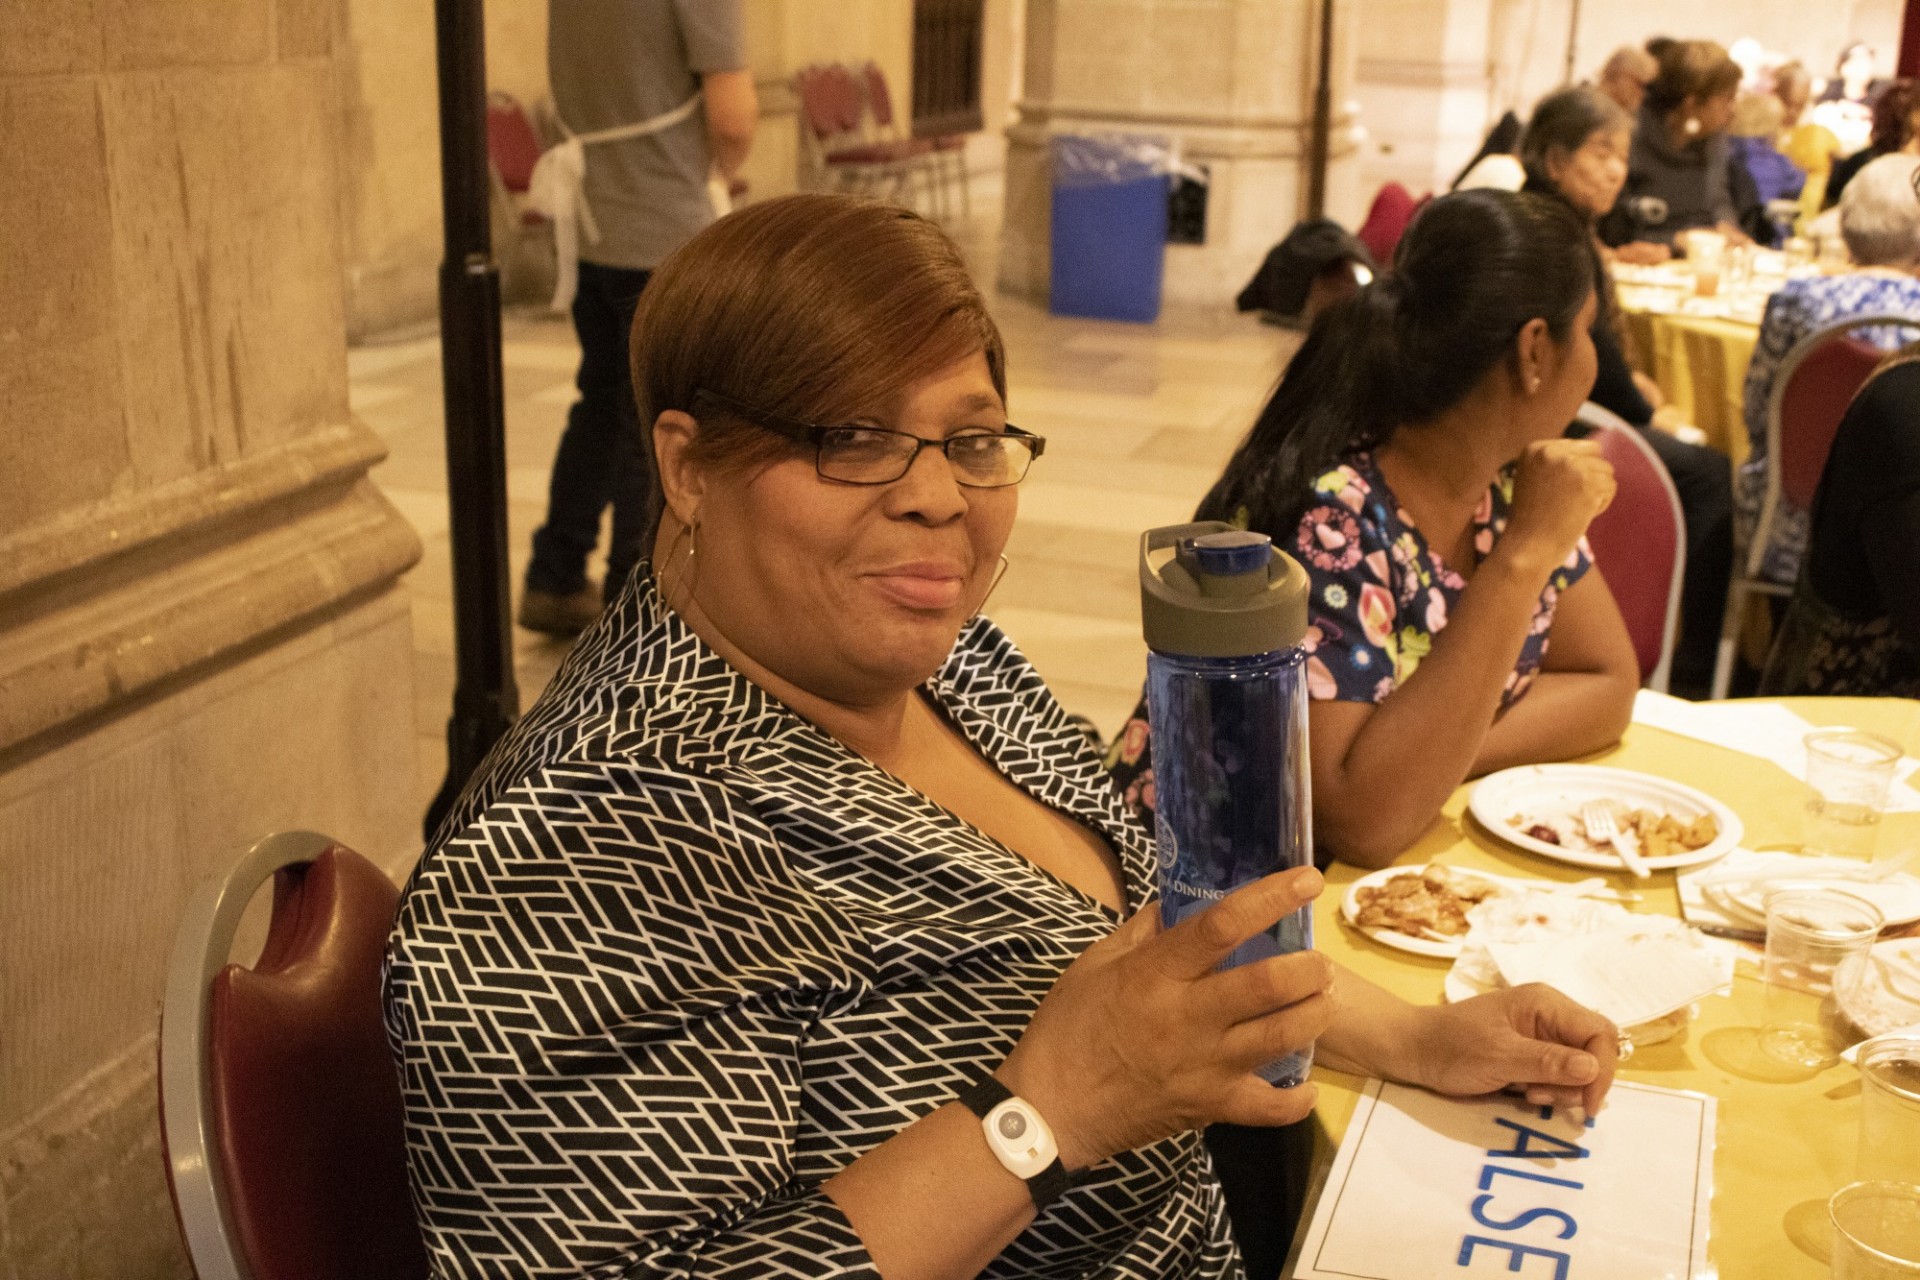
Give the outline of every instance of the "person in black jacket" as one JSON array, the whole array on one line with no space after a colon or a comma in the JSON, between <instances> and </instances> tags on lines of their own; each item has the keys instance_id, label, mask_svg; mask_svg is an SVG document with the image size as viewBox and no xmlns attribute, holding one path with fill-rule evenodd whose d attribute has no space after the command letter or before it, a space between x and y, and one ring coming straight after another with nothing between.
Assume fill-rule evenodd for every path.
<instances>
[{"instance_id":1,"label":"person in black jacket","mask_svg":"<svg viewBox=\"0 0 1920 1280\"><path fill-rule=\"evenodd\" d=\"M1824 195L1823 208L1834 207L1855 175L1873 161L1883 156L1916 149L1916 137L1920 137L1920 80L1899 79L1886 86L1874 102L1871 139L1868 146L1834 164Z\"/></svg>"},{"instance_id":2,"label":"person in black jacket","mask_svg":"<svg viewBox=\"0 0 1920 1280\"><path fill-rule=\"evenodd\" d=\"M1810 541L1797 584L1760 686L1761 694L1771 696L1920 696L1920 594L1912 590L1920 572L1920 347L1915 344L1889 361L1856 396L1836 434L1813 506Z\"/></svg>"},{"instance_id":3,"label":"person in black jacket","mask_svg":"<svg viewBox=\"0 0 1920 1280\"><path fill-rule=\"evenodd\" d=\"M1660 66L1635 125L1622 197L1602 219L1599 230L1607 245L1620 245L1640 241L1671 245L1680 231L1718 228L1744 241L1743 227L1758 206L1750 185L1738 183L1726 138L1742 73L1720 45L1706 41L1675 41L1658 54Z\"/></svg>"},{"instance_id":4,"label":"person in black jacket","mask_svg":"<svg viewBox=\"0 0 1920 1280\"><path fill-rule=\"evenodd\" d=\"M1605 247L1593 240L1599 304L1592 331L1599 367L1590 399L1640 430L1668 469L1679 495L1687 528L1687 565L1680 641L1674 656L1672 682L1676 692L1704 692L1710 683L1733 552L1732 492L1730 460L1716 450L1683 442L1661 427L1674 425L1669 412L1654 403L1659 391L1630 369L1623 350ZM1529 175L1526 189L1554 197L1568 205L1591 227L1613 204L1625 180L1631 122L1619 105L1589 86L1552 93L1536 107L1520 153Z\"/></svg>"}]
</instances>

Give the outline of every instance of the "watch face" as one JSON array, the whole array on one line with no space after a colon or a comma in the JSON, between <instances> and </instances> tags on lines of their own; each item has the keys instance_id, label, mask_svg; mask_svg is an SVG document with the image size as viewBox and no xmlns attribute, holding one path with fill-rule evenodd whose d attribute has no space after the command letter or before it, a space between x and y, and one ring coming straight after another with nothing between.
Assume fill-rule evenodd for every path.
<instances>
[{"instance_id":1,"label":"watch face","mask_svg":"<svg viewBox=\"0 0 1920 1280\"><path fill-rule=\"evenodd\" d=\"M1024 1137L1028 1128L1027 1118L1016 1110L1009 1109L1003 1112L998 1121L998 1129L1002 1136L1010 1140L1018 1140Z\"/></svg>"}]
</instances>

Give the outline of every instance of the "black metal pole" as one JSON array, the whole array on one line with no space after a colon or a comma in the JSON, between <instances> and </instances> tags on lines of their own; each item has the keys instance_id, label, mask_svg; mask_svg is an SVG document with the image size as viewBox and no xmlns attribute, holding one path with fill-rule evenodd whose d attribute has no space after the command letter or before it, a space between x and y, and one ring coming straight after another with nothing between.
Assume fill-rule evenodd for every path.
<instances>
[{"instance_id":1,"label":"black metal pole","mask_svg":"<svg viewBox=\"0 0 1920 1280\"><path fill-rule=\"evenodd\" d=\"M1563 83L1574 84L1578 52L1579 28L1581 13L1581 0L1571 0L1570 9L1568 37L1564 63Z\"/></svg>"},{"instance_id":2,"label":"black metal pole","mask_svg":"<svg viewBox=\"0 0 1920 1280\"><path fill-rule=\"evenodd\" d=\"M1332 123L1332 49L1334 38L1334 0L1322 0L1320 7L1319 38L1317 52L1317 73L1310 130L1308 186L1306 218L1315 219L1325 216L1327 177L1330 155L1330 138Z\"/></svg>"},{"instance_id":3,"label":"black metal pole","mask_svg":"<svg viewBox=\"0 0 1920 1280\"><path fill-rule=\"evenodd\" d=\"M435 0L445 255L439 277L444 407L455 631L456 682L447 733L448 765L446 778L424 817L429 840L471 774L519 714L508 619L504 424L498 270L491 257L485 116L486 92L482 0Z\"/></svg>"}]
</instances>

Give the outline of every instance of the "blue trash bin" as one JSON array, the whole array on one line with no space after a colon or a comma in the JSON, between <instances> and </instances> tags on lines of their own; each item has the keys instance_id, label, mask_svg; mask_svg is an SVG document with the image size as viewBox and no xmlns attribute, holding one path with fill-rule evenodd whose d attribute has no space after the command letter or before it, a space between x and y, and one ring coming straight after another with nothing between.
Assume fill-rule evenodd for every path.
<instances>
[{"instance_id":1,"label":"blue trash bin","mask_svg":"<svg viewBox=\"0 0 1920 1280\"><path fill-rule=\"evenodd\" d=\"M1122 135L1100 136L1058 135L1051 139L1052 183L1050 309L1054 314L1142 322L1155 321L1160 308L1167 211L1166 145L1160 140Z\"/></svg>"}]
</instances>

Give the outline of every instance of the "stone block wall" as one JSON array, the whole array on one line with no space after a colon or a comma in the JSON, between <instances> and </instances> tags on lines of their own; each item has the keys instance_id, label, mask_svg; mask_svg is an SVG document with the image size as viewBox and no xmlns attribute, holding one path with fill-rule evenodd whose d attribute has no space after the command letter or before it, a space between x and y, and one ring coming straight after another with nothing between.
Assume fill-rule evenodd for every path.
<instances>
[{"instance_id":1,"label":"stone block wall","mask_svg":"<svg viewBox=\"0 0 1920 1280\"><path fill-rule=\"evenodd\" d=\"M0 388L0 1275L149 1277L185 1274L159 1159L152 1048L165 964L181 908L196 882L271 829L299 825L329 831L400 872L415 853L407 601L394 582L419 553L414 532L365 477L384 447L347 412L339 82L345 0L39 0L0 9Z\"/></svg>"},{"instance_id":2,"label":"stone block wall","mask_svg":"<svg viewBox=\"0 0 1920 1280\"><path fill-rule=\"evenodd\" d=\"M1269 250L1304 213L1320 5L1318 0L1029 0L1025 16L1024 81L1009 139L999 279L1002 288L1044 301L1049 288L1050 136L1057 133L1140 133L1176 142L1183 159L1210 171L1204 244L1167 246L1163 292L1166 307L1216 311L1228 307ZM1334 121L1329 174L1330 208L1348 200L1350 141L1344 104L1352 78L1352 28L1357 0L1338 0L1334 22Z\"/></svg>"}]
</instances>

